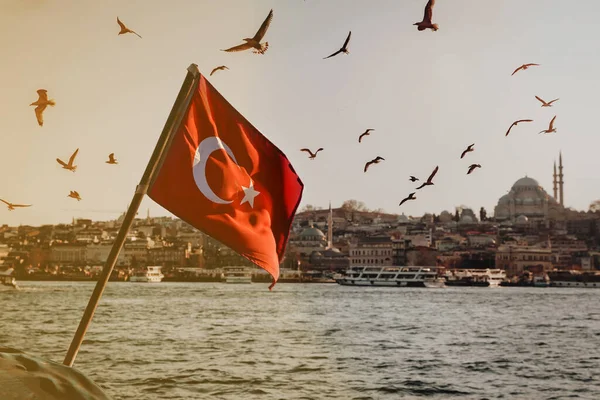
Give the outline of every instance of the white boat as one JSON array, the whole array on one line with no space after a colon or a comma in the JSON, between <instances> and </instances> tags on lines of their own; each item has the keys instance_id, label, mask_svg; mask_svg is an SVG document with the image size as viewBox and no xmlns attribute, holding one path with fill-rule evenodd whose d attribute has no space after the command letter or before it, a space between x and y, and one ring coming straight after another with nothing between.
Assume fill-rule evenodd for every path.
<instances>
[{"instance_id":1,"label":"white boat","mask_svg":"<svg viewBox=\"0 0 600 400\"><path fill-rule=\"evenodd\" d=\"M507 278L505 270L497 269L455 269L446 271L445 277L447 286L471 286L494 287L499 287L502 282Z\"/></svg>"},{"instance_id":2,"label":"white boat","mask_svg":"<svg viewBox=\"0 0 600 400\"><path fill-rule=\"evenodd\" d=\"M252 275L251 270L245 267L237 267L233 266L231 267L223 267L224 273L223 273L226 283L239 284L248 284L252 283Z\"/></svg>"},{"instance_id":3,"label":"white boat","mask_svg":"<svg viewBox=\"0 0 600 400\"><path fill-rule=\"evenodd\" d=\"M9 286L14 288L18 288L16 280L14 276L14 269L12 268L8 268L8 269L4 271L0 271L0 284L5 286Z\"/></svg>"},{"instance_id":4,"label":"white boat","mask_svg":"<svg viewBox=\"0 0 600 400\"><path fill-rule=\"evenodd\" d=\"M156 283L161 282L164 277L161 271L162 266L147 266L145 270L135 272L133 275L129 277L129 282L137 282Z\"/></svg>"},{"instance_id":5,"label":"white boat","mask_svg":"<svg viewBox=\"0 0 600 400\"><path fill-rule=\"evenodd\" d=\"M434 266L390 266L378 267L370 266L362 267L357 265L346 270L344 274L336 279L336 282L341 285L354 286L375 286L398 287L417 287L438 288L445 287L445 281L442 277L438 276L438 269Z\"/></svg>"}]
</instances>

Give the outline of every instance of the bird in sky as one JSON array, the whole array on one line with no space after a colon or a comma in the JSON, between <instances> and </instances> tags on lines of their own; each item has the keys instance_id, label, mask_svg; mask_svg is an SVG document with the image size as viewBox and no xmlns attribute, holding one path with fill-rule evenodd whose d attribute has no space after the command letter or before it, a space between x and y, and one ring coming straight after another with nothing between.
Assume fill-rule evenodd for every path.
<instances>
[{"instance_id":1,"label":"bird in sky","mask_svg":"<svg viewBox=\"0 0 600 400\"><path fill-rule=\"evenodd\" d=\"M514 121L508 129L505 135L506 136L508 136L513 126L515 126L520 123L523 122L533 122L533 120L529 119L522 119L520 120Z\"/></svg>"},{"instance_id":2,"label":"bird in sky","mask_svg":"<svg viewBox=\"0 0 600 400\"><path fill-rule=\"evenodd\" d=\"M219 66L215 68L211 71L210 76L211 76L217 71L221 70L230 69L227 66L223 65L221 66Z\"/></svg>"},{"instance_id":3,"label":"bird in sky","mask_svg":"<svg viewBox=\"0 0 600 400\"><path fill-rule=\"evenodd\" d=\"M556 115L555 115L550 122L549 125L548 129L540 131L539 133L549 133L556 132L556 128L554 128L554 122L556 118Z\"/></svg>"},{"instance_id":4,"label":"bird in sky","mask_svg":"<svg viewBox=\"0 0 600 400\"><path fill-rule=\"evenodd\" d=\"M462 159L468 152L471 152L475 150L473 148L474 144L472 144L468 146L462 153L460 158Z\"/></svg>"},{"instance_id":5,"label":"bird in sky","mask_svg":"<svg viewBox=\"0 0 600 400\"><path fill-rule=\"evenodd\" d=\"M471 174L476 168L481 168L481 165L479 164L472 164L468 167L468 171L467 174Z\"/></svg>"},{"instance_id":6,"label":"bird in sky","mask_svg":"<svg viewBox=\"0 0 600 400\"><path fill-rule=\"evenodd\" d=\"M368 129L366 129L366 131L360 135L358 140L359 142L360 144L361 142L363 137L366 136L370 135L370 132L375 130L370 128Z\"/></svg>"},{"instance_id":7,"label":"bird in sky","mask_svg":"<svg viewBox=\"0 0 600 400\"><path fill-rule=\"evenodd\" d=\"M38 96L38 100L30 104L30 106L36 105L37 106L34 111L38 122L39 126L43 126L43 113L47 106L55 106L56 102L52 99L48 100L47 91L48 90L42 89L37 90Z\"/></svg>"},{"instance_id":8,"label":"bird in sky","mask_svg":"<svg viewBox=\"0 0 600 400\"><path fill-rule=\"evenodd\" d=\"M111 164L118 164L118 163L114 156L114 153L110 153L108 157L109 159L104 163Z\"/></svg>"},{"instance_id":9,"label":"bird in sky","mask_svg":"<svg viewBox=\"0 0 600 400\"><path fill-rule=\"evenodd\" d=\"M349 54L347 47L351 37L351 31L350 31L343 45L339 50L328 56L323 59L327 59L337 55L337 54L342 53Z\"/></svg>"},{"instance_id":10,"label":"bird in sky","mask_svg":"<svg viewBox=\"0 0 600 400\"><path fill-rule=\"evenodd\" d=\"M541 108L542 107L551 107L554 102L560 99L558 98L557 98L548 102L545 101L536 95L535 98L541 102L542 104Z\"/></svg>"},{"instance_id":11,"label":"bird in sky","mask_svg":"<svg viewBox=\"0 0 600 400\"><path fill-rule=\"evenodd\" d=\"M77 148L74 153L73 153L69 159L68 163L66 163L57 157L56 161L62 166L63 169L71 170L69 171L75 172L75 171L77 167L73 164L76 157L79 149Z\"/></svg>"},{"instance_id":12,"label":"bird in sky","mask_svg":"<svg viewBox=\"0 0 600 400\"><path fill-rule=\"evenodd\" d=\"M323 148L319 148L318 150L313 153L310 149L306 148L304 148L299 151L304 151L309 153L310 154L309 158L311 159L315 159L317 155L318 152L324 150Z\"/></svg>"},{"instance_id":13,"label":"bird in sky","mask_svg":"<svg viewBox=\"0 0 600 400\"><path fill-rule=\"evenodd\" d=\"M79 201L81 201L81 198L78 192L76 191L70 191L69 195L66 197L70 197L75 199Z\"/></svg>"},{"instance_id":14,"label":"bird in sky","mask_svg":"<svg viewBox=\"0 0 600 400\"><path fill-rule=\"evenodd\" d=\"M364 167L364 172L367 172L368 168L373 164L377 164L385 159L379 156L376 157L376 158L372 160L367 162Z\"/></svg>"},{"instance_id":15,"label":"bird in sky","mask_svg":"<svg viewBox=\"0 0 600 400\"><path fill-rule=\"evenodd\" d=\"M126 27L123 22L120 21L119 17L117 17L117 22L121 28L119 33L117 34L119 35L128 33L132 33L136 35L141 38L142 38L138 33Z\"/></svg>"},{"instance_id":16,"label":"bird in sky","mask_svg":"<svg viewBox=\"0 0 600 400\"><path fill-rule=\"evenodd\" d=\"M433 31L437 31L440 25L432 23L433 8L435 4L435 0L429 0L425 7L423 20L421 22L417 22L412 25L418 26L418 31L422 31L426 29L430 29Z\"/></svg>"},{"instance_id":17,"label":"bird in sky","mask_svg":"<svg viewBox=\"0 0 600 400\"><path fill-rule=\"evenodd\" d=\"M511 76L513 75L520 70L525 70L532 66L538 66L541 64L531 63L527 63L529 64L524 64L519 67L516 69L514 71L511 75Z\"/></svg>"},{"instance_id":18,"label":"bird in sky","mask_svg":"<svg viewBox=\"0 0 600 400\"><path fill-rule=\"evenodd\" d=\"M432 181L434 177L437 173L439 169L439 165L438 167L437 165L431 174L428 178L427 181L417 188L416 189L418 190L426 186L433 185L435 184Z\"/></svg>"},{"instance_id":19,"label":"bird in sky","mask_svg":"<svg viewBox=\"0 0 600 400\"><path fill-rule=\"evenodd\" d=\"M412 192L414 193L410 193L408 197L405 198L399 203L399 207L400 206L407 201L411 200L415 200L417 198L414 196L416 192Z\"/></svg>"},{"instance_id":20,"label":"bird in sky","mask_svg":"<svg viewBox=\"0 0 600 400\"><path fill-rule=\"evenodd\" d=\"M418 181L419 179L413 176L410 176L409 180L412 182Z\"/></svg>"},{"instance_id":21,"label":"bird in sky","mask_svg":"<svg viewBox=\"0 0 600 400\"><path fill-rule=\"evenodd\" d=\"M29 207L32 205L28 205L16 204L8 202L2 199L0 199L0 201L7 205L9 211L13 211L13 210L18 207L20 208L25 207Z\"/></svg>"},{"instance_id":22,"label":"bird in sky","mask_svg":"<svg viewBox=\"0 0 600 400\"><path fill-rule=\"evenodd\" d=\"M253 38L244 38L245 43L226 49L221 50L227 52L235 52L242 51L253 48L253 53L258 54L264 54L267 50L269 46L269 42L260 43L267 31L271 23L273 16L273 10L271 9L268 15L256 33Z\"/></svg>"}]
</instances>

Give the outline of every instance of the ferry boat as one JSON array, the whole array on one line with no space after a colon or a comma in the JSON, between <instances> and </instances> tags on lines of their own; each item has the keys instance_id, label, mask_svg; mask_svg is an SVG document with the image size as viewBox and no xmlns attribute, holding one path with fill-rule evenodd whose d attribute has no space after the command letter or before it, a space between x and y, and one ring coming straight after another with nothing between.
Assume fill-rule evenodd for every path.
<instances>
[{"instance_id":1,"label":"ferry boat","mask_svg":"<svg viewBox=\"0 0 600 400\"><path fill-rule=\"evenodd\" d=\"M438 276L438 267L433 266L429 267L421 266L386 266L382 267L368 266L364 267L356 266L348 269L341 276L336 279L336 282L341 285L354 286L375 286L398 287L417 287L438 288L445 287L445 280Z\"/></svg>"},{"instance_id":2,"label":"ferry boat","mask_svg":"<svg viewBox=\"0 0 600 400\"><path fill-rule=\"evenodd\" d=\"M252 283L252 274L250 269L245 267L240 267L233 266L229 267L223 267L224 272L223 274L226 283L239 284L248 284Z\"/></svg>"},{"instance_id":3,"label":"ferry boat","mask_svg":"<svg viewBox=\"0 0 600 400\"><path fill-rule=\"evenodd\" d=\"M506 271L499 269L455 269L451 270L448 270L444 276L446 281L446 286L469 286L492 287L499 287L503 281L507 279Z\"/></svg>"},{"instance_id":4,"label":"ferry boat","mask_svg":"<svg viewBox=\"0 0 600 400\"><path fill-rule=\"evenodd\" d=\"M0 271L0 284L5 286L9 286L14 288L18 288L16 280L14 276L14 269L12 268L8 268L8 269L4 271Z\"/></svg>"},{"instance_id":5,"label":"ferry boat","mask_svg":"<svg viewBox=\"0 0 600 400\"><path fill-rule=\"evenodd\" d=\"M584 272L567 270L569 271L557 271L549 272L548 274L550 281L550 286L555 287L565 287L588 288L600 288L600 272Z\"/></svg>"},{"instance_id":6,"label":"ferry boat","mask_svg":"<svg viewBox=\"0 0 600 400\"><path fill-rule=\"evenodd\" d=\"M156 283L161 282L164 277L161 271L161 266L147 266L145 270L135 272L133 275L129 277L129 282L137 282Z\"/></svg>"}]
</instances>

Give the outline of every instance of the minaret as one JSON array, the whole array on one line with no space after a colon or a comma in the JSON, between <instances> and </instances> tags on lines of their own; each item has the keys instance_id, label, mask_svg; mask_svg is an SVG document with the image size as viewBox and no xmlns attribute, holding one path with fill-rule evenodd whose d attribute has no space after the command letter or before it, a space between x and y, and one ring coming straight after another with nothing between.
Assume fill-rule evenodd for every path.
<instances>
[{"instance_id":1,"label":"minaret","mask_svg":"<svg viewBox=\"0 0 600 400\"><path fill-rule=\"evenodd\" d=\"M563 175L562 152L561 151L559 154L559 187L560 205L564 207L564 189L563 184L564 186Z\"/></svg>"},{"instance_id":2,"label":"minaret","mask_svg":"<svg viewBox=\"0 0 600 400\"><path fill-rule=\"evenodd\" d=\"M553 189L554 199L558 201L558 196L557 177L557 172L556 161L554 161L554 165L553 182Z\"/></svg>"},{"instance_id":3,"label":"minaret","mask_svg":"<svg viewBox=\"0 0 600 400\"><path fill-rule=\"evenodd\" d=\"M332 247L332 225L333 223L332 218L332 214L331 201L329 204L328 229L327 234L327 248L325 249L331 249Z\"/></svg>"}]
</instances>

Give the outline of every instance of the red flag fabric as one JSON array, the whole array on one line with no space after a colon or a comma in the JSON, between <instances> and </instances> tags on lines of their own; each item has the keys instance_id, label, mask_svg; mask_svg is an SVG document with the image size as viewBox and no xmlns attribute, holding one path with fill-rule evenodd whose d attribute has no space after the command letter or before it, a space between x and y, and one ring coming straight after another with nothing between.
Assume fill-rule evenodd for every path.
<instances>
[{"instance_id":1,"label":"red flag fabric","mask_svg":"<svg viewBox=\"0 0 600 400\"><path fill-rule=\"evenodd\" d=\"M176 216L227 246L270 273L273 278L272 288L279 276L279 265L283 259L292 221L302 196L304 186L285 155L242 116L202 75L189 107L177 131L157 177L148 192L149 197Z\"/></svg>"}]
</instances>

